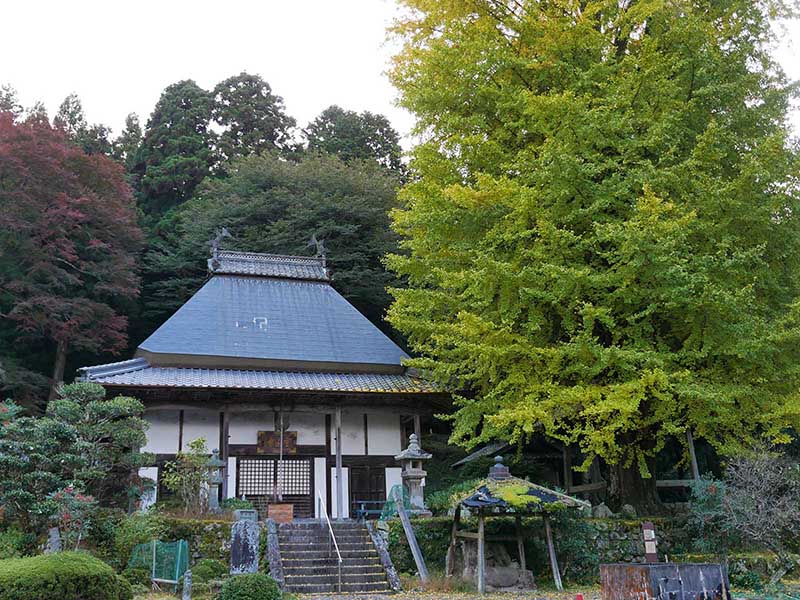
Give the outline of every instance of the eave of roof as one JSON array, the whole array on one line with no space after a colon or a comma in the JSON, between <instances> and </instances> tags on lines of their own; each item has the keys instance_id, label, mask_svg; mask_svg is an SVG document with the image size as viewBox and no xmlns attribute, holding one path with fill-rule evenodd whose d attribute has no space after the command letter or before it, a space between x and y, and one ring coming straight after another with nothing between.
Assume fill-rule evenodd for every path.
<instances>
[{"instance_id":1,"label":"eave of roof","mask_svg":"<svg viewBox=\"0 0 800 600\"><path fill-rule=\"evenodd\" d=\"M80 379L108 386L231 389L256 389L286 391L304 391L413 394L443 394L442 390L425 380L409 374L347 373L270 371L166 367L152 367L144 358L130 360L80 369Z\"/></svg>"}]
</instances>

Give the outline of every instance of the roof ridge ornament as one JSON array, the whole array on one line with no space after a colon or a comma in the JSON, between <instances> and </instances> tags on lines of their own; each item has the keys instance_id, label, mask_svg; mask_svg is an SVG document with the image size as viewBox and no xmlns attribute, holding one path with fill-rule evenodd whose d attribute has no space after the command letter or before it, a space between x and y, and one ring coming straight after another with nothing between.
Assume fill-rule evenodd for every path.
<instances>
[{"instance_id":1,"label":"roof ridge ornament","mask_svg":"<svg viewBox=\"0 0 800 600\"><path fill-rule=\"evenodd\" d=\"M216 230L215 235L208 243L211 250L211 257L208 262L208 267L211 272L213 272L220 267L219 259L219 248L223 239L227 237L233 237L227 229L226 227L221 227Z\"/></svg>"}]
</instances>

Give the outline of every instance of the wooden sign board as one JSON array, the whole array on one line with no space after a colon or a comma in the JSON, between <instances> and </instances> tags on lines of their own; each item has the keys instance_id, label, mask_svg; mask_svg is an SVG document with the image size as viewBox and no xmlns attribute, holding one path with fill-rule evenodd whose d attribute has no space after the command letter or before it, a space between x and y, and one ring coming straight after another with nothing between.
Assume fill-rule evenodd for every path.
<instances>
[{"instance_id":1,"label":"wooden sign board","mask_svg":"<svg viewBox=\"0 0 800 600\"><path fill-rule=\"evenodd\" d=\"M257 452L260 454L265 454L280 455L280 432L274 431L258 431L257 444ZM293 455L297 453L297 431L287 431L283 433L283 455Z\"/></svg>"},{"instance_id":2,"label":"wooden sign board","mask_svg":"<svg viewBox=\"0 0 800 600\"><path fill-rule=\"evenodd\" d=\"M654 524L648 521L642 524L642 528L644 541L646 562L650 563L654 563L658 562L657 543Z\"/></svg>"}]
</instances>

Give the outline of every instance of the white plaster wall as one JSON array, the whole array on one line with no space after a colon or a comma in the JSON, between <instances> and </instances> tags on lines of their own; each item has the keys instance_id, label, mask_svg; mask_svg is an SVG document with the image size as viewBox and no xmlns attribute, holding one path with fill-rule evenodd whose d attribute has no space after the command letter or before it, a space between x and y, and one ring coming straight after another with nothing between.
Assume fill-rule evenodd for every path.
<instances>
[{"instance_id":1,"label":"white plaster wall","mask_svg":"<svg viewBox=\"0 0 800 600\"><path fill-rule=\"evenodd\" d=\"M314 508L316 518L321 518L322 516L319 509L319 500L320 495L325 503L327 503L326 458L315 457L314 460L314 467L315 495L313 499L315 510Z\"/></svg>"},{"instance_id":2,"label":"white plaster wall","mask_svg":"<svg viewBox=\"0 0 800 600\"><path fill-rule=\"evenodd\" d=\"M349 518L349 469L346 467L342 467L342 499L343 505L342 518ZM331 492L332 514L333 518L339 518L339 513L337 493L337 488L336 467L331 467L331 484L332 488Z\"/></svg>"},{"instance_id":3,"label":"white plaster wall","mask_svg":"<svg viewBox=\"0 0 800 600\"><path fill-rule=\"evenodd\" d=\"M257 444L257 439L258 431L270 431L274 430L274 413L271 411L250 411L238 413L232 411L229 416L229 444Z\"/></svg>"},{"instance_id":4,"label":"white plaster wall","mask_svg":"<svg viewBox=\"0 0 800 600\"><path fill-rule=\"evenodd\" d=\"M227 491L226 498L232 498L236 496L236 485L237 463L236 457L229 457L227 461Z\"/></svg>"},{"instance_id":5,"label":"white plaster wall","mask_svg":"<svg viewBox=\"0 0 800 600\"><path fill-rule=\"evenodd\" d=\"M368 413L367 418L368 440L368 455L388 455L395 456L401 452L400 441L401 435L399 415L382 413Z\"/></svg>"},{"instance_id":6,"label":"white plaster wall","mask_svg":"<svg viewBox=\"0 0 800 600\"><path fill-rule=\"evenodd\" d=\"M298 444L303 445L325 445L325 413L298 412L284 413L284 419L289 419L289 431L298 431Z\"/></svg>"},{"instance_id":7,"label":"white plaster wall","mask_svg":"<svg viewBox=\"0 0 800 600\"><path fill-rule=\"evenodd\" d=\"M193 408L184 410L182 445L183 444L182 450L188 450L189 443L199 438L205 438L208 450L218 449L220 438L219 428L220 414L219 410L203 409L197 409Z\"/></svg>"},{"instance_id":8,"label":"white plaster wall","mask_svg":"<svg viewBox=\"0 0 800 600\"><path fill-rule=\"evenodd\" d=\"M393 486L398 485L402 485L402 480L401 476L402 468L398 467L387 467L385 470L386 496L387 500L391 500L390 495L391 490Z\"/></svg>"},{"instance_id":9,"label":"white plaster wall","mask_svg":"<svg viewBox=\"0 0 800 600\"><path fill-rule=\"evenodd\" d=\"M364 455L365 448L364 431L364 420L363 413L358 412L342 411L342 455ZM335 438L336 428L336 418L334 414L331 425L332 437L331 451L334 456L337 451L337 443Z\"/></svg>"},{"instance_id":10,"label":"white plaster wall","mask_svg":"<svg viewBox=\"0 0 800 600\"><path fill-rule=\"evenodd\" d=\"M231 412L229 419L229 444L257 444L258 431L275 431L275 412L271 411L248 411L239 413ZM298 435L297 443L301 445L325 445L325 415L321 413L299 412L287 412L283 415L289 431L296 431Z\"/></svg>"},{"instance_id":11,"label":"white plaster wall","mask_svg":"<svg viewBox=\"0 0 800 600\"><path fill-rule=\"evenodd\" d=\"M173 454L178 451L179 429L179 410L147 409L145 413L144 418L150 426L147 432L147 442L142 451L160 454Z\"/></svg>"},{"instance_id":12,"label":"white plaster wall","mask_svg":"<svg viewBox=\"0 0 800 600\"><path fill-rule=\"evenodd\" d=\"M144 467L139 469L138 473L140 478L147 478L151 479L154 486L143 494L140 500L140 510L145 511L155 504L157 500L157 495L158 467Z\"/></svg>"}]
</instances>

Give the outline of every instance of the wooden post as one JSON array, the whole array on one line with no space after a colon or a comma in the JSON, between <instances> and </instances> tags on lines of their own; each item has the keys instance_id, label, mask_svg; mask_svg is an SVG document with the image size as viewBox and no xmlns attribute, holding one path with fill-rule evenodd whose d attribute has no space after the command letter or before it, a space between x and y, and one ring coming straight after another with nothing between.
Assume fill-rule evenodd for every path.
<instances>
[{"instance_id":1,"label":"wooden post","mask_svg":"<svg viewBox=\"0 0 800 600\"><path fill-rule=\"evenodd\" d=\"M522 571L526 570L526 559L524 546L524 542L522 530L522 523L520 515L515 515L515 523L517 542L520 567Z\"/></svg>"},{"instance_id":2,"label":"wooden post","mask_svg":"<svg viewBox=\"0 0 800 600\"><path fill-rule=\"evenodd\" d=\"M421 580L426 583L429 581L429 575L425 563L409 518L404 506L402 494L397 487L393 487L393 496L402 525L420 576Z\"/></svg>"},{"instance_id":3,"label":"wooden post","mask_svg":"<svg viewBox=\"0 0 800 600\"><path fill-rule=\"evenodd\" d=\"M229 429L230 415L227 407L224 406L222 416L220 458L225 461L225 466L223 469L222 494L222 499L227 499L229 491L229 468L228 464L229 454Z\"/></svg>"},{"instance_id":4,"label":"wooden post","mask_svg":"<svg viewBox=\"0 0 800 600\"><path fill-rule=\"evenodd\" d=\"M553 542L553 538L549 518L546 514L542 515L545 527L548 552L555 584L558 591L562 591L563 587L559 570Z\"/></svg>"},{"instance_id":5,"label":"wooden post","mask_svg":"<svg viewBox=\"0 0 800 600\"><path fill-rule=\"evenodd\" d=\"M419 414L415 414L413 417L414 431L417 437L418 442L422 445L421 428L421 419Z\"/></svg>"},{"instance_id":6,"label":"wooden post","mask_svg":"<svg viewBox=\"0 0 800 600\"><path fill-rule=\"evenodd\" d=\"M336 459L335 467L336 471L336 488L337 510L337 520L344 520L344 508L342 476L342 440L341 436L342 422L342 418L341 407L337 406L335 414Z\"/></svg>"},{"instance_id":7,"label":"wooden post","mask_svg":"<svg viewBox=\"0 0 800 600\"><path fill-rule=\"evenodd\" d=\"M695 480L699 480L700 476L693 437L691 430L687 428L686 434L691 463L693 477Z\"/></svg>"},{"instance_id":8,"label":"wooden post","mask_svg":"<svg viewBox=\"0 0 800 600\"><path fill-rule=\"evenodd\" d=\"M446 577L450 577L454 576L455 566L456 550L458 527L460 523L461 507L459 503L455 509L453 522L451 532L450 544L446 555L445 568L445 573Z\"/></svg>"},{"instance_id":9,"label":"wooden post","mask_svg":"<svg viewBox=\"0 0 800 600\"><path fill-rule=\"evenodd\" d=\"M477 583L478 593L482 595L485 593L485 518L483 514L479 512L478 523L477 558Z\"/></svg>"}]
</instances>

